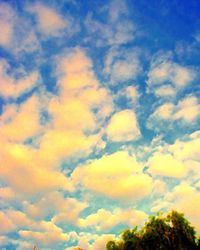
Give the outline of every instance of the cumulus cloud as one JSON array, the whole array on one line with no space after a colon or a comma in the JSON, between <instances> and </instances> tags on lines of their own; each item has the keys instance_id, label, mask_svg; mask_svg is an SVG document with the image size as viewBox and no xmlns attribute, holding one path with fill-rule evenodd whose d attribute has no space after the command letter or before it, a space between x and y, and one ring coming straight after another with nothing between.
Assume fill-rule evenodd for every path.
<instances>
[{"instance_id":1,"label":"cumulus cloud","mask_svg":"<svg viewBox=\"0 0 200 250\"><path fill-rule=\"evenodd\" d=\"M156 109L153 114L152 113L148 119L148 120L147 124L149 128L153 128L156 130L160 130L167 129L166 127L166 123L171 125L167 127L173 129L173 122L177 122L182 126L192 123L196 122L200 114L200 107L199 102L196 96L186 96L186 97L180 100L179 100L177 104L167 102L156 108Z\"/></svg>"},{"instance_id":2,"label":"cumulus cloud","mask_svg":"<svg viewBox=\"0 0 200 250\"><path fill-rule=\"evenodd\" d=\"M89 205L85 202L82 202L74 198L65 198L62 193L57 191L53 191L48 193L43 197L36 202L34 203L30 203L26 202L24 205L24 209L26 213L30 218L38 220L44 220L47 218L52 218L52 222L56 224L64 223L68 223L70 222L74 224L76 224L78 217L80 212L85 209Z\"/></svg>"},{"instance_id":3,"label":"cumulus cloud","mask_svg":"<svg viewBox=\"0 0 200 250\"><path fill-rule=\"evenodd\" d=\"M40 192L44 192L49 190L53 190L57 188L62 188L66 189L70 188L69 180L61 173L57 171L50 171L46 168L40 165L34 165L39 162L37 162L37 155L34 149L32 149L28 146L23 145L19 144L10 144L8 143L4 145L4 150L0 152L1 158L0 167L1 179L9 185L15 190L22 193L31 195L36 194ZM4 167L4 163L6 163L6 168ZM27 180L29 180L28 186L27 184Z\"/></svg>"},{"instance_id":4,"label":"cumulus cloud","mask_svg":"<svg viewBox=\"0 0 200 250\"><path fill-rule=\"evenodd\" d=\"M156 90L154 90L156 95L160 97L168 97L168 96L172 97L176 95L176 90L175 88L171 86L166 84L165 86L161 86L154 89Z\"/></svg>"},{"instance_id":5,"label":"cumulus cloud","mask_svg":"<svg viewBox=\"0 0 200 250\"><path fill-rule=\"evenodd\" d=\"M94 160L85 165L77 167L73 172L71 177L73 181L76 185L80 184L84 187L96 193L102 194L113 199L123 200L127 200L131 199L133 201L144 198L146 196L151 192L152 186L152 181L150 177L142 172L142 168L135 158L130 156L127 152L117 152L113 154L104 156L100 159ZM109 188L114 187L116 188Z\"/></svg>"},{"instance_id":6,"label":"cumulus cloud","mask_svg":"<svg viewBox=\"0 0 200 250\"><path fill-rule=\"evenodd\" d=\"M127 141L136 140L141 136L140 131L135 112L127 109L128 110L123 110L116 113L112 116L110 120L106 129L106 133L109 139L113 141L119 142L120 141Z\"/></svg>"},{"instance_id":7,"label":"cumulus cloud","mask_svg":"<svg viewBox=\"0 0 200 250\"><path fill-rule=\"evenodd\" d=\"M105 58L104 67L104 72L107 76L109 84L117 85L120 81L120 83L135 80L140 72L141 72L141 66L139 58L139 51L131 49L128 50L116 48L112 48L107 54Z\"/></svg>"},{"instance_id":8,"label":"cumulus cloud","mask_svg":"<svg viewBox=\"0 0 200 250\"><path fill-rule=\"evenodd\" d=\"M57 75L58 79L58 95L49 95L45 96L43 92L37 95L32 95L20 104L4 105L1 117L1 130L0 135L5 147L1 152L1 178L6 184L17 192L29 196L58 189L73 190L69 179L60 170L60 164L68 157L79 152L79 158L84 151L88 155L94 146L98 144L101 140L101 133L87 135L86 131L92 131L97 128L109 114L112 110L112 100L107 90L101 87L93 72L91 61L81 49L76 49L65 57L62 55L58 64ZM48 123L42 123L42 114L45 110L49 118ZM15 83L10 83L10 94L16 95ZM23 80L24 84L29 84L32 78ZM96 115L92 110L96 108ZM27 180L30 180L28 187ZM3 76L8 78L11 81L8 76ZM4 166L6 161L6 169Z\"/></svg>"},{"instance_id":9,"label":"cumulus cloud","mask_svg":"<svg viewBox=\"0 0 200 250\"><path fill-rule=\"evenodd\" d=\"M82 123L81 114L85 117L84 121L93 124L95 123L93 113L92 115L91 109L95 108L101 117L107 117L111 112L113 108L112 99L107 89L102 87L99 81L95 76L93 69L92 61L90 59L82 49L77 48L65 55L58 58L58 64L56 73L59 78L58 84L60 91L60 97L59 102L61 107L62 101L63 101L72 107L72 111L74 114L77 113L80 120L80 123ZM69 101L65 100L69 98ZM80 106L80 112L78 111ZM90 127L90 125L87 126Z\"/></svg>"},{"instance_id":10,"label":"cumulus cloud","mask_svg":"<svg viewBox=\"0 0 200 250\"><path fill-rule=\"evenodd\" d=\"M57 158L61 160L75 153L79 152L79 154L84 151L89 153L93 146L97 145L101 138L101 133L94 133L92 132L99 128L101 119L102 121L109 115L112 110L112 99L106 89L101 87L93 72L91 60L86 55L83 50L77 48L65 56L62 55L58 60L58 64L57 71L59 95L56 95L50 98L48 105L48 112L52 119L51 126L46 132L41 140L40 146L43 153L51 160L55 163ZM93 134L88 135L84 132L89 132ZM97 109L95 114L92 109Z\"/></svg>"},{"instance_id":11,"label":"cumulus cloud","mask_svg":"<svg viewBox=\"0 0 200 250\"><path fill-rule=\"evenodd\" d=\"M8 218L4 212L0 211L0 221L1 225L0 234L3 235L1 234L12 232L15 228L15 227L11 219Z\"/></svg>"},{"instance_id":12,"label":"cumulus cloud","mask_svg":"<svg viewBox=\"0 0 200 250\"><path fill-rule=\"evenodd\" d=\"M149 172L154 175L158 175L171 177L178 178L182 178L187 175L188 170L184 164L182 163L184 162L179 161L169 154L166 154L157 152L148 160Z\"/></svg>"},{"instance_id":13,"label":"cumulus cloud","mask_svg":"<svg viewBox=\"0 0 200 250\"><path fill-rule=\"evenodd\" d=\"M25 73L24 72L22 77L18 78L9 74L8 75L8 70L10 70L10 66L9 65L5 60L1 60L0 63L0 79L1 83L0 96L2 96L4 98L16 98L29 91L33 89L36 85L38 81L39 77L39 76L38 72L32 72L29 74Z\"/></svg>"},{"instance_id":14,"label":"cumulus cloud","mask_svg":"<svg viewBox=\"0 0 200 250\"><path fill-rule=\"evenodd\" d=\"M200 141L200 135L199 130L198 130L193 133L186 139L185 140L177 139L174 144L173 144L169 146L169 151L174 154L177 159L184 160L184 161L189 160L194 160L199 161L200 159L199 153Z\"/></svg>"},{"instance_id":15,"label":"cumulus cloud","mask_svg":"<svg viewBox=\"0 0 200 250\"><path fill-rule=\"evenodd\" d=\"M0 135L1 139L8 140L14 142L22 142L26 140L34 137L38 135L37 134L41 132L40 120L39 101L37 96L33 96L20 105L10 105L4 106L3 111L3 112L0 117L1 118L0 129L1 127ZM23 130L20 129L23 128Z\"/></svg>"},{"instance_id":16,"label":"cumulus cloud","mask_svg":"<svg viewBox=\"0 0 200 250\"><path fill-rule=\"evenodd\" d=\"M8 47L10 44L12 40L13 36L14 20L15 14L13 10L9 5L5 3L1 3L0 6L0 28L1 32L0 41L0 46L4 47Z\"/></svg>"},{"instance_id":17,"label":"cumulus cloud","mask_svg":"<svg viewBox=\"0 0 200 250\"><path fill-rule=\"evenodd\" d=\"M36 4L28 6L28 11L36 15L37 19L37 26L39 31L43 34L47 36L58 36L63 29L67 28L67 21L54 9L48 6L46 6L40 3L36 3Z\"/></svg>"},{"instance_id":18,"label":"cumulus cloud","mask_svg":"<svg viewBox=\"0 0 200 250\"><path fill-rule=\"evenodd\" d=\"M164 208L168 208L166 209L171 210L173 209L176 210L185 214L185 215L196 228L199 232L200 230L198 217L200 206L200 194L198 190L194 187L190 185L186 182L183 182L176 186L175 186L173 190L165 195L162 200L159 200L155 202L153 209L153 211L158 211Z\"/></svg>"},{"instance_id":19,"label":"cumulus cloud","mask_svg":"<svg viewBox=\"0 0 200 250\"><path fill-rule=\"evenodd\" d=\"M108 4L100 6L97 12L88 12L82 25L83 30L76 39L67 39L78 30L78 20L82 18L76 15L76 22L66 11L67 6L71 6L68 11L78 11L77 5L72 7L71 3L60 3L57 9L39 2L22 5L15 9L6 3L0 3L0 27L1 31L0 44L5 60L0 60L0 138L2 146L0 153L0 205L2 209L0 213L0 249L12 243L18 249L29 250L36 244L42 249L64 249L72 250L76 244L85 249L92 250L103 250L108 240L113 239L115 235L103 233L111 231L123 225L130 227L143 224L148 215L139 208L154 212L165 209L177 209L184 212L196 226L199 209L200 165L199 149L200 145L200 134L199 130L169 145L160 137L155 138L148 144L152 134L147 130L143 130L148 139L141 137L140 125L145 127L146 124L138 123L137 113L151 105L155 108L148 120L148 128L154 128L156 133L162 127L165 132L169 129L184 126L193 129L193 125L197 126L200 110L198 98L188 92L194 90L189 86L194 80L197 73L195 69L185 64L176 62L170 55L160 54L152 59L147 78L147 88L160 98L159 106L154 101L159 99L146 92L145 77L141 77L143 58L144 52L131 43L136 37L137 29L125 1L113 0ZM99 196L106 202L106 206L95 203ZM80 47L68 47L78 43L86 45L87 50ZM99 51L91 52L92 59L88 55L94 47L102 46ZM134 153L132 155L125 151L118 151L120 147ZM25 70L42 66L37 71ZM123 204L128 206L123 209L115 205ZM141 98L144 92L147 102ZM139 87L137 82L138 78L142 81ZM50 93L45 87L52 87ZM42 77L46 81L43 87L42 82ZM182 99L176 93L181 90L185 90L179 93ZM130 208L132 204L139 205ZM81 36L86 31L86 36ZM173 102L169 101L173 97Z\"/></svg>"},{"instance_id":20,"label":"cumulus cloud","mask_svg":"<svg viewBox=\"0 0 200 250\"><path fill-rule=\"evenodd\" d=\"M35 221L30 218L23 212L18 210L8 209L8 210L0 213L0 221L2 222L1 233L7 233L17 231L20 237L15 240L10 240L10 243L16 244L24 249L28 249L34 245L39 245L45 249L49 249L53 247L51 246L58 247L63 247L63 246L69 238L67 233L64 233L60 227L56 226L53 222L49 221L39 220ZM9 243L9 239L2 239L2 241L5 241L5 245Z\"/></svg>"},{"instance_id":21,"label":"cumulus cloud","mask_svg":"<svg viewBox=\"0 0 200 250\"><path fill-rule=\"evenodd\" d=\"M180 65L170 60L167 56L163 55L164 56L160 56L154 60L153 60L150 71L149 71L148 75L149 79L148 80L148 84L153 85L158 85L169 82L173 84L173 85L177 87L181 87L186 85L190 83L194 78L195 74L195 72L189 68Z\"/></svg>"},{"instance_id":22,"label":"cumulus cloud","mask_svg":"<svg viewBox=\"0 0 200 250\"><path fill-rule=\"evenodd\" d=\"M20 16L16 8L15 9L10 5L6 3L1 3L0 6L0 31L1 29L0 46L1 46L8 51L17 57L21 56L24 52L30 53L40 49L40 43L38 38L35 32L35 30L34 26L29 18L25 17L22 12L21 14L20 12ZM31 30L30 26L32 26Z\"/></svg>"},{"instance_id":23,"label":"cumulus cloud","mask_svg":"<svg viewBox=\"0 0 200 250\"><path fill-rule=\"evenodd\" d=\"M128 227L133 227L136 225L142 225L145 220L147 219L147 215L142 211L137 210L133 209L128 209L124 210L120 209L116 209L112 212L109 211L104 209L99 209L96 213L88 215L85 219L81 218L79 220L79 226L85 228L89 227L93 227L98 231L102 231L109 230L116 226L116 225L123 224L130 226Z\"/></svg>"},{"instance_id":24,"label":"cumulus cloud","mask_svg":"<svg viewBox=\"0 0 200 250\"><path fill-rule=\"evenodd\" d=\"M133 84L134 85L125 86L124 88L120 88L114 95L113 93L113 98L115 103L125 103L126 107L128 108L132 108L133 110L137 110L139 106L139 102L140 94L138 90L138 87Z\"/></svg>"},{"instance_id":25,"label":"cumulus cloud","mask_svg":"<svg viewBox=\"0 0 200 250\"><path fill-rule=\"evenodd\" d=\"M183 66L173 61L171 57L172 57L170 53L160 53L158 56L154 57L151 63L150 70L148 73L148 78L147 82L149 86L149 88L159 96L174 96L177 91L182 88L192 83L196 76L196 74L195 70L188 66Z\"/></svg>"},{"instance_id":26,"label":"cumulus cloud","mask_svg":"<svg viewBox=\"0 0 200 250\"><path fill-rule=\"evenodd\" d=\"M136 101L137 101L139 97L139 93L136 87L134 86L128 86L124 91L127 97L131 102L132 103L136 103Z\"/></svg>"},{"instance_id":27,"label":"cumulus cloud","mask_svg":"<svg viewBox=\"0 0 200 250\"><path fill-rule=\"evenodd\" d=\"M62 246L68 239L68 237L66 233L63 233L61 229L59 228L56 229L51 231L52 230L50 230L46 232L35 231L25 230L21 230L20 229L19 234L22 240L27 241L31 241L33 245L34 244L40 245L42 247L46 249L50 247L55 247ZM49 227L50 229L50 224Z\"/></svg>"},{"instance_id":28,"label":"cumulus cloud","mask_svg":"<svg viewBox=\"0 0 200 250\"><path fill-rule=\"evenodd\" d=\"M88 39L89 39L90 41L91 37L95 37L95 41L97 46L102 46L109 45L116 46L125 44L131 41L135 38L136 29L134 24L128 19L130 18L123 17L128 15L128 12L126 8L124 3L120 3L119 1L114 1L112 2L117 2L119 3L115 5L114 3L110 5L108 23L97 21L90 12L85 21L85 25L90 36ZM123 5L125 7L123 12L121 6ZM113 9L115 9L114 11L113 13Z\"/></svg>"},{"instance_id":29,"label":"cumulus cloud","mask_svg":"<svg viewBox=\"0 0 200 250\"><path fill-rule=\"evenodd\" d=\"M101 15L98 20L92 12L88 14L84 23L87 30L87 34L88 36L86 40L94 44L94 40L97 47L101 47L109 45L110 46L118 46L127 44L134 40L136 36L136 31L137 31L135 23L133 21L133 16L130 16L129 9L127 5L126 1L112 0L107 4L102 7L97 15ZM106 21L102 17L102 13L105 17Z\"/></svg>"}]
</instances>

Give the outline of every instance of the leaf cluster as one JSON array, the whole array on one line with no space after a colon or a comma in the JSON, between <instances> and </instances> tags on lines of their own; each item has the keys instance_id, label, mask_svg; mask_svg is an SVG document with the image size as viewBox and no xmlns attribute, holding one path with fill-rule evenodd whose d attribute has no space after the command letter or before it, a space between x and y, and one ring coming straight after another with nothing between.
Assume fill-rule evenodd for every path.
<instances>
[{"instance_id":1,"label":"leaf cluster","mask_svg":"<svg viewBox=\"0 0 200 250\"><path fill-rule=\"evenodd\" d=\"M185 218L183 214L177 212L177 211L173 211L164 216L163 214L159 214L156 216L151 216L144 226L139 231L137 227L132 229L128 229L124 230L121 234L120 240L114 240L107 242L106 247L107 250L195 250L200 249L200 239L197 238L195 229L191 225L189 221Z\"/></svg>"}]
</instances>

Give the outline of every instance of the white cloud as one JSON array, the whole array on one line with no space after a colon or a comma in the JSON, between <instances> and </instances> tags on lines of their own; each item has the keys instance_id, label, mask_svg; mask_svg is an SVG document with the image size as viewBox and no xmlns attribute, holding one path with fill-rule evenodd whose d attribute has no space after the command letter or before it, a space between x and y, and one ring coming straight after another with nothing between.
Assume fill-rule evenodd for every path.
<instances>
[{"instance_id":1,"label":"white cloud","mask_svg":"<svg viewBox=\"0 0 200 250\"><path fill-rule=\"evenodd\" d=\"M85 25L88 31L88 33L93 34L93 35L96 39L96 45L99 46L112 45L112 46L125 44L129 42L135 38L135 27L132 22L131 22L127 20L123 20L120 22L116 22L114 25L113 23L107 24L102 23L96 20L90 15L88 15L85 22Z\"/></svg>"},{"instance_id":2,"label":"white cloud","mask_svg":"<svg viewBox=\"0 0 200 250\"><path fill-rule=\"evenodd\" d=\"M137 140L140 136L140 130L138 124L136 115L134 111L130 110L127 109L127 110L120 111L114 114L111 118L106 129L106 132L110 140L118 142L119 141L126 141Z\"/></svg>"},{"instance_id":3,"label":"white cloud","mask_svg":"<svg viewBox=\"0 0 200 250\"><path fill-rule=\"evenodd\" d=\"M0 96L1 96L5 98L16 98L29 91L33 89L36 85L39 78L38 72L32 72L28 74L24 72L22 78L16 79L14 75L13 76L9 74L8 75L8 70L10 70L10 66L5 60L1 60L0 63L0 79L1 83ZM11 71L14 72L14 70Z\"/></svg>"},{"instance_id":4,"label":"white cloud","mask_svg":"<svg viewBox=\"0 0 200 250\"><path fill-rule=\"evenodd\" d=\"M148 84L151 85L159 85L165 83L169 83L169 82L175 86L176 87L183 87L188 84L191 83L195 76L195 72L189 68L185 67L173 62L169 61L164 61L153 66L148 74L149 79L148 80Z\"/></svg>"},{"instance_id":5,"label":"white cloud","mask_svg":"<svg viewBox=\"0 0 200 250\"><path fill-rule=\"evenodd\" d=\"M111 0L113 1L110 1L108 12L109 12L109 18L111 22L115 22L120 19L120 18L122 15L126 15L127 16L129 11L127 6L125 2L126 1L115 0Z\"/></svg>"},{"instance_id":6,"label":"white cloud","mask_svg":"<svg viewBox=\"0 0 200 250\"><path fill-rule=\"evenodd\" d=\"M16 56L18 56L23 52L32 52L38 50L39 50L40 46L39 41L35 33L34 27L30 29L30 26L33 26L29 19L24 17L22 16L24 15L19 15L16 10L15 10L9 5L5 3L1 3L0 6L0 28L1 32L0 41L0 45Z\"/></svg>"},{"instance_id":7,"label":"white cloud","mask_svg":"<svg viewBox=\"0 0 200 250\"><path fill-rule=\"evenodd\" d=\"M37 26L40 32L47 36L59 36L59 35L62 30L67 28L68 24L67 20L63 20L65 19L57 12L52 8L39 3L36 3L36 4L28 6L28 11L36 15L37 19Z\"/></svg>"},{"instance_id":8,"label":"white cloud","mask_svg":"<svg viewBox=\"0 0 200 250\"><path fill-rule=\"evenodd\" d=\"M132 103L136 103L136 101L137 101L139 97L139 93L136 87L134 86L128 86L124 91L127 97L131 102Z\"/></svg>"},{"instance_id":9,"label":"white cloud","mask_svg":"<svg viewBox=\"0 0 200 250\"><path fill-rule=\"evenodd\" d=\"M149 87L151 91L155 92L156 95L165 97L166 96L174 96L178 90L192 83L196 76L196 71L190 67L188 66L183 66L177 63L172 60L172 55L169 53L163 54L165 53L160 53L155 57L154 57L151 63L150 70L148 73L148 78L147 82Z\"/></svg>"},{"instance_id":10,"label":"white cloud","mask_svg":"<svg viewBox=\"0 0 200 250\"><path fill-rule=\"evenodd\" d=\"M108 77L109 83L114 85L119 83L120 82L124 82L136 79L141 70L141 67L138 54L138 51L132 49L126 50L121 50L119 48L115 49L111 49L107 54L105 58L105 63L104 72Z\"/></svg>"},{"instance_id":11,"label":"white cloud","mask_svg":"<svg viewBox=\"0 0 200 250\"><path fill-rule=\"evenodd\" d=\"M127 43L133 40L135 37L136 30L135 25L129 15L129 10L125 2L126 1L121 1L115 0L110 2L109 6L104 6L103 10L107 12L103 14L108 15L107 22L108 23L98 21L94 19L92 15L90 12L86 19L85 24L86 27L89 35L88 40L93 39L95 37L95 41L97 46L102 46L109 45L113 46L117 45L122 45Z\"/></svg>"},{"instance_id":12,"label":"white cloud","mask_svg":"<svg viewBox=\"0 0 200 250\"><path fill-rule=\"evenodd\" d=\"M1 3L0 6L0 28L1 32L0 39L0 46L7 47L5 48L9 47L10 44L12 40L13 36L14 18L15 15L13 10L9 5L5 3Z\"/></svg>"},{"instance_id":13,"label":"white cloud","mask_svg":"<svg viewBox=\"0 0 200 250\"><path fill-rule=\"evenodd\" d=\"M188 125L192 123L195 124L200 114L200 105L196 96L188 96L183 99L180 99L177 104L172 104L174 103L167 102L156 108L156 109L153 114L152 113L148 119L147 124L148 128L153 128L156 130L164 129L166 132L166 129L173 129L173 124L174 122L178 122L180 126ZM168 124L167 126L165 125Z\"/></svg>"},{"instance_id":14,"label":"white cloud","mask_svg":"<svg viewBox=\"0 0 200 250\"><path fill-rule=\"evenodd\" d=\"M166 86L161 86L155 89L155 93L157 96L164 97L168 97L168 96L172 97L176 95L176 91L175 88L169 85L164 85Z\"/></svg>"}]
</instances>

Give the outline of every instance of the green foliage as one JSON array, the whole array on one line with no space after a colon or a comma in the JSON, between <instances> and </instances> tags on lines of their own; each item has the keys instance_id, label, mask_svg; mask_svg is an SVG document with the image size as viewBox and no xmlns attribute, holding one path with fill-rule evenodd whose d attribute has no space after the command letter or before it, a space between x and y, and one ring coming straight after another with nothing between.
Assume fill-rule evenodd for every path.
<instances>
[{"instance_id":1,"label":"green foliage","mask_svg":"<svg viewBox=\"0 0 200 250\"><path fill-rule=\"evenodd\" d=\"M109 241L106 246L106 250L195 250L200 249L200 239L197 239L195 229L190 225L189 221L184 218L184 215L175 211L173 211L164 217L162 214L155 216L150 217L148 222L146 222L143 228L138 231L136 226L134 229L127 229L122 232L120 241Z\"/></svg>"},{"instance_id":2,"label":"green foliage","mask_svg":"<svg viewBox=\"0 0 200 250\"><path fill-rule=\"evenodd\" d=\"M118 247L116 242L114 241L109 241L106 245L106 249L109 250L118 250Z\"/></svg>"}]
</instances>

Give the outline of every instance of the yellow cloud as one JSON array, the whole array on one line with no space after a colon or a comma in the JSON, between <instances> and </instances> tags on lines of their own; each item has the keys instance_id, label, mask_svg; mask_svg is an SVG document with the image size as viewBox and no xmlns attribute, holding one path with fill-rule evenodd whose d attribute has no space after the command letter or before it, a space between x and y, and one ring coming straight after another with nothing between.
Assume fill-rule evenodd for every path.
<instances>
[{"instance_id":1,"label":"yellow cloud","mask_svg":"<svg viewBox=\"0 0 200 250\"><path fill-rule=\"evenodd\" d=\"M80 212L85 209L89 205L85 202L82 202L74 198L65 198L62 193L57 191L53 191L48 193L38 201L34 203L27 203L24 208L27 215L31 218L38 220L44 219L47 217L51 216L52 218L52 222L57 224L58 223L66 223L70 222L75 224Z\"/></svg>"},{"instance_id":2,"label":"yellow cloud","mask_svg":"<svg viewBox=\"0 0 200 250\"><path fill-rule=\"evenodd\" d=\"M172 192L167 193L163 200L165 207L166 207L170 210L174 209L185 214L186 218L188 218L192 224L193 225L195 226L199 233L200 231L200 221L199 217L200 201L200 194L198 190L194 187L185 182L182 182L182 183L176 186L175 187L172 191Z\"/></svg>"},{"instance_id":3,"label":"yellow cloud","mask_svg":"<svg viewBox=\"0 0 200 250\"><path fill-rule=\"evenodd\" d=\"M127 152L118 152L111 155L105 156L97 160L91 162L84 166L80 166L76 168L72 174L73 181L77 184L82 183L83 186L97 193L102 194L111 198L116 199L120 199L124 200L128 199L135 200L140 199L144 197L150 193L152 188L152 182L151 178L147 175L142 173L142 169L133 157L129 156Z\"/></svg>"},{"instance_id":4,"label":"yellow cloud","mask_svg":"<svg viewBox=\"0 0 200 250\"><path fill-rule=\"evenodd\" d=\"M78 250L78 246L81 246L81 248L89 250L98 250L105 249L106 244L109 240L113 240L115 237L115 235L113 234L103 234L99 235L90 233L82 232L81 231L78 235L76 232L73 231L69 233L70 239L74 241L78 241L77 248ZM68 247L64 249L66 250L72 250L76 249L76 246L72 246L74 247ZM89 243L92 242L94 243Z\"/></svg>"},{"instance_id":5,"label":"yellow cloud","mask_svg":"<svg viewBox=\"0 0 200 250\"><path fill-rule=\"evenodd\" d=\"M187 175L188 170L184 164L176 159L171 155L166 153L167 154L157 152L148 160L149 172L154 175L169 176L167 177L181 178Z\"/></svg>"},{"instance_id":6,"label":"yellow cloud","mask_svg":"<svg viewBox=\"0 0 200 250\"><path fill-rule=\"evenodd\" d=\"M4 96L2 97L7 98L13 97L11 98L16 98L28 91L29 91L36 85L38 78L38 74L37 72L33 72L19 79L16 79L12 77L7 74L7 70L9 69L9 66L7 62L2 60L0 62L0 79L1 83L0 96Z\"/></svg>"},{"instance_id":7,"label":"yellow cloud","mask_svg":"<svg viewBox=\"0 0 200 250\"><path fill-rule=\"evenodd\" d=\"M52 222L57 223L68 223L70 222L76 225L77 223L78 217L82 210L83 211L87 206L88 208L88 204L85 202L81 202L77 200L74 198L69 198L62 202L62 204L63 206L52 219Z\"/></svg>"},{"instance_id":8,"label":"yellow cloud","mask_svg":"<svg viewBox=\"0 0 200 250\"><path fill-rule=\"evenodd\" d=\"M161 117L163 119L172 119L173 110L174 108L173 104L169 103L166 103L157 108L153 115Z\"/></svg>"},{"instance_id":9,"label":"yellow cloud","mask_svg":"<svg viewBox=\"0 0 200 250\"><path fill-rule=\"evenodd\" d=\"M62 232L62 230L58 228L57 230L46 232L35 231L25 230L20 230L19 233L20 236L23 240L30 241L34 242L34 244L39 245L43 247L47 248L51 247L56 246L60 243L66 242L68 239L68 238L67 234Z\"/></svg>"},{"instance_id":10,"label":"yellow cloud","mask_svg":"<svg viewBox=\"0 0 200 250\"><path fill-rule=\"evenodd\" d=\"M200 105L198 103L198 99L196 97L192 96L188 97L187 97L179 102L178 105L178 109L175 113L174 115L174 119L183 119L188 122L193 122L200 114Z\"/></svg>"},{"instance_id":11,"label":"yellow cloud","mask_svg":"<svg viewBox=\"0 0 200 250\"><path fill-rule=\"evenodd\" d=\"M135 140L139 138L140 134L140 132L135 112L131 110L126 109L128 110L125 110L115 113L111 118L106 129L107 134L110 140L115 141L126 141Z\"/></svg>"},{"instance_id":12,"label":"yellow cloud","mask_svg":"<svg viewBox=\"0 0 200 250\"><path fill-rule=\"evenodd\" d=\"M97 250L104 249L106 245L107 242L111 240L113 240L114 236L115 235L109 234L104 234L98 237L96 237L96 239L94 243L90 246L89 250Z\"/></svg>"},{"instance_id":13,"label":"yellow cloud","mask_svg":"<svg viewBox=\"0 0 200 250\"><path fill-rule=\"evenodd\" d=\"M157 108L153 114L150 116L154 118L154 117L172 121L180 120L184 120L186 122L194 122L200 114L200 105L199 105L197 97L193 96L189 96L179 101L177 105L175 105L172 103L166 103Z\"/></svg>"},{"instance_id":14,"label":"yellow cloud","mask_svg":"<svg viewBox=\"0 0 200 250\"><path fill-rule=\"evenodd\" d=\"M4 107L4 111L2 115L0 116L1 118L2 124L0 124L0 136L1 138L5 138L10 141L16 142L20 142L24 141L29 138L36 136L41 131L39 111L39 102L37 97L35 96L30 97L27 101L23 103L18 107L13 105Z\"/></svg>"},{"instance_id":15,"label":"yellow cloud","mask_svg":"<svg viewBox=\"0 0 200 250\"><path fill-rule=\"evenodd\" d=\"M53 122L55 127L74 130L80 130L80 131L87 128L88 129L94 129L96 124L95 123L94 115L93 114L85 103L78 99L74 97L69 97L65 99L52 99L49 104L49 111L53 118Z\"/></svg>"},{"instance_id":16,"label":"yellow cloud","mask_svg":"<svg viewBox=\"0 0 200 250\"><path fill-rule=\"evenodd\" d=\"M3 234L8 233L14 230L15 229L15 225L13 223L4 212L0 211L0 225L1 223L0 233Z\"/></svg>"},{"instance_id":17,"label":"yellow cloud","mask_svg":"<svg viewBox=\"0 0 200 250\"><path fill-rule=\"evenodd\" d=\"M86 136L85 132L92 132L99 126L98 119L108 116L108 115L112 108L112 101L106 89L100 87L98 82L93 74L91 61L81 49L77 48L68 55L59 58L57 72L59 76L59 82L58 84L60 92L58 96L51 97L47 106L49 114L51 117L51 124L40 141L40 157L48 166L59 165L59 162L70 155L76 153L89 152L94 145L97 145L101 138L101 133L89 136ZM75 85L71 86L72 82L67 80L71 75L76 76L76 80ZM92 110L94 108L98 109L97 116ZM86 76L85 80L83 83L82 74Z\"/></svg>"},{"instance_id":18,"label":"yellow cloud","mask_svg":"<svg viewBox=\"0 0 200 250\"><path fill-rule=\"evenodd\" d=\"M88 58L83 50L79 48L76 48L70 53L59 58L58 60L57 73L60 77L59 81L59 85L62 91L62 93L66 91L80 89L80 88L91 87L97 87L99 83L95 76L93 71L92 68L92 63L90 59Z\"/></svg>"},{"instance_id":19,"label":"yellow cloud","mask_svg":"<svg viewBox=\"0 0 200 250\"><path fill-rule=\"evenodd\" d=\"M184 141L182 140L176 140L175 143L169 146L169 151L174 154L174 156L178 159L186 161L187 160L195 160L199 161L200 159L199 153L200 143L200 135L198 132L200 131L197 131L191 135L189 139Z\"/></svg>"},{"instance_id":20,"label":"yellow cloud","mask_svg":"<svg viewBox=\"0 0 200 250\"><path fill-rule=\"evenodd\" d=\"M24 194L32 195L40 192L44 192L58 188L70 190L73 189L68 179L62 173L48 169L41 165L36 165L37 161L36 162L37 156L36 151L27 146L18 144L6 144L3 149L0 153L1 162L0 169L1 179L8 184L15 190Z\"/></svg>"},{"instance_id":21,"label":"yellow cloud","mask_svg":"<svg viewBox=\"0 0 200 250\"><path fill-rule=\"evenodd\" d=\"M14 191L9 187L1 187L0 190L0 198L4 200L5 201L15 200L14 199L16 200L16 196Z\"/></svg>"},{"instance_id":22,"label":"yellow cloud","mask_svg":"<svg viewBox=\"0 0 200 250\"><path fill-rule=\"evenodd\" d=\"M60 164L69 156L76 154L80 156L84 153L89 154L94 146L102 144L101 136L102 132L94 133L94 129L100 128L100 122L112 111L112 100L107 90L101 87L96 79L92 70L92 63L81 49L77 49L67 57L63 57L59 64L62 75L58 84L60 92L58 96L52 95L45 96L42 92L37 96L33 95L19 105L12 105L4 106L1 116L0 133L1 142L5 144L4 148L0 153L1 158L0 163L0 169L1 177L6 183L11 188L19 194L33 195L39 192L47 192L59 189L74 190L71 181L64 174L60 172ZM79 92L79 83L74 89L67 85L62 86L62 77L68 77L70 74L79 76L80 71L88 77L84 84L90 83ZM48 124L41 124L41 110L47 111L49 116ZM28 139L33 139L35 144L24 145L24 142ZM94 107L98 110L96 114L92 111ZM25 78L25 84L30 81ZM88 131L93 133L87 136ZM26 184L29 179L29 185Z\"/></svg>"},{"instance_id":23,"label":"yellow cloud","mask_svg":"<svg viewBox=\"0 0 200 250\"><path fill-rule=\"evenodd\" d=\"M104 209L99 209L96 213L88 215L86 218L80 218L78 222L79 226L84 228L91 227L91 226L97 228L95 229L99 231L104 230L108 230L119 224L125 224L131 227L133 227L136 225L142 225L147 218L147 215L143 212L138 210L130 209L123 210L119 209L116 209L112 212L109 211Z\"/></svg>"},{"instance_id":24,"label":"yellow cloud","mask_svg":"<svg viewBox=\"0 0 200 250\"><path fill-rule=\"evenodd\" d=\"M90 136L86 136L81 132L74 130L67 130L54 129L47 131L41 140L40 147L38 154L40 160L44 165L44 168L46 168L45 166L49 166L47 168L58 168L61 161L70 156L71 155L79 153L79 155L83 154L83 152L88 153L91 151L92 146L93 146L97 143L98 139L98 135Z\"/></svg>"}]
</instances>

